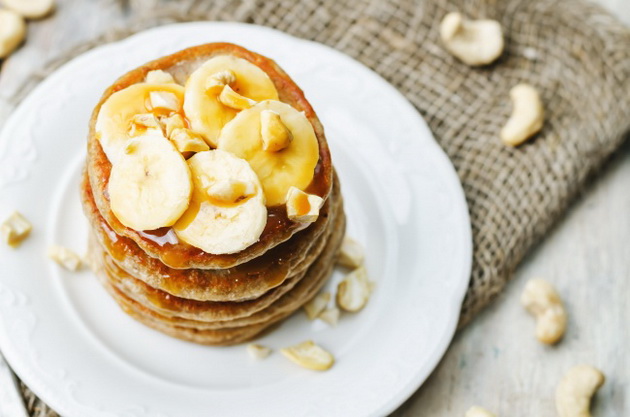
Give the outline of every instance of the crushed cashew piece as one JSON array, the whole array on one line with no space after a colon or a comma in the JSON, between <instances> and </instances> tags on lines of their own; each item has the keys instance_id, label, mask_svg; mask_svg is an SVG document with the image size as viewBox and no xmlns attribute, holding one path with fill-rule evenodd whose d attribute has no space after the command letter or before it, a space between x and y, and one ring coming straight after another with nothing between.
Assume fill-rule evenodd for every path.
<instances>
[{"instance_id":1,"label":"crushed cashew piece","mask_svg":"<svg viewBox=\"0 0 630 417\"><path fill-rule=\"evenodd\" d=\"M207 79L206 84L206 91L217 91L222 90L224 86L234 83L236 81L236 77L234 73L230 70L224 70L214 74Z\"/></svg>"},{"instance_id":2,"label":"crushed cashew piece","mask_svg":"<svg viewBox=\"0 0 630 417\"><path fill-rule=\"evenodd\" d=\"M323 371L329 369L334 363L334 358L332 354L315 344L312 340L309 340L296 345L281 349L281 353L290 360L299 365L307 369Z\"/></svg>"},{"instance_id":3,"label":"crushed cashew piece","mask_svg":"<svg viewBox=\"0 0 630 417\"><path fill-rule=\"evenodd\" d=\"M201 137L201 136L186 128L175 128L168 137L180 153L191 152L200 152L209 150L209 146Z\"/></svg>"},{"instance_id":4,"label":"crushed cashew piece","mask_svg":"<svg viewBox=\"0 0 630 417\"><path fill-rule=\"evenodd\" d=\"M340 315L340 311L337 307L333 307L325 310L319 314L318 318L322 320L328 324L332 326L336 326L338 323Z\"/></svg>"},{"instance_id":5,"label":"crushed cashew piece","mask_svg":"<svg viewBox=\"0 0 630 417\"><path fill-rule=\"evenodd\" d=\"M303 223L311 223L316 221L319 215L320 208L323 206L324 200L320 197L316 195L306 193L298 188L293 186L288 191L285 201L287 210L287 215L290 220Z\"/></svg>"},{"instance_id":6,"label":"crushed cashew piece","mask_svg":"<svg viewBox=\"0 0 630 417\"><path fill-rule=\"evenodd\" d=\"M17 248L30 234L32 227L31 223L19 212L15 211L0 225L0 233L6 244L13 248Z\"/></svg>"},{"instance_id":7,"label":"crushed cashew piece","mask_svg":"<svg viewBox=\"0 0 630 417\"><path fill-rule=\"evenodd\" d=\"M65 247L60 246L56 245L51 245L48 249L47 253L48 257L64 268L70 271L76 271L80 269L83 265L83 261L81 257L73 251Z\"/></svg>"},{"instance_id":8,"label":"crushed cashew piece","mask_svg":"<svg viewBox=\"0 0 630 417\"><path fill-rule=\"evenodd\" d=\"M248 98L239 94L232 89L227 83L223 88L218 98L221 103L226 106L232 108L236 110L242 110L247 109L254 105L256 101Z\"/></svg>"},{"instance_id":9,"label":"crushed cashew piece","mask_svg":"<svg viewBox=\"0 0 630 417\"><path fill-rule=\"evenodd\" d=\"M151 110L162 110L173 111L175 112L180 110L180 102L178 98L174 93L165 91L151 91L149 94L149 101L151 106Z\"/></svg>"},{"instance_id":10,"label":"crushed cashew piece","mask_svg":"<svg viewBox=\"0 0 630 417\"><path fill-rule=\"evenodd\" d=\"M359 267L363 264L364 260L364 250L361 244L355 240L347 236L346 236L343 241L339 252L339 256L337 262L341 266L353 269Z\"/></svg>"},{"instance_id":11,"label":"crushed cashew piece","mask_svg":"<svg viewBox=\"0 0 630 417\"><path fill-rule=\"evenodd\" d=\"M318 317L321 312L325 310L331 298L331 294L328 292L320 293L313 298L303 306L309 320L313 320Z\"/></svg>"},{"instance_id":12,"label":"crushed cashew piece","mask_svg":"<svg viewBox=\"0 0 630 417\"><path fill-rule=\"evenodd\" d=\"M175 83L173 76L169 73L165 71L161 70L152 70L147 73L145 80L148 83Z\"/></svg>"},{"instance_id":13,"label":"crushed cashew piece","mask_svg":"<svg viewBox=\"0 0 630 417\"><path fill-rule=\"evenodd\" d=\"M283 122L279 114L271 110L262 110L260 115L262 147L264 151L271 152L278 152L288 147L293 140L293 136L291 132Z\"/></svg>"},{"instance_id":14,"label":"crushed cashew piece","mask_svg":"<svg viewBox=\"0 0 630 417\"><path fill-rule=\"evenodd\" d=\"M266 358L271 354L272 350L268 347L258 344L252 343L247 345L247 351L250 356L254 359L260 360Z\"/></svg>"},{"instance_id":15,"label":"crushed cashew piece","mask_svg":"<svg viewBox=\"0 0 630 417\"><path fill-rule=\"evenodd\" d=\"M481 407L477 406L472 406L472 407L468 409L465 415L465 417L496 417L496 415L485 409Z\"/></svg>"},{"instance_id":16,"label":"crushed cashew piece","mask_svg":"<svg viewBox=\"0 0 630 417\"><path fill-rule=\"evenodd\" d=\"M350 273L338 284L336 300L339 307L348 312L359 312L367 303L372 291L372 285L368 278L367 270L363 265Z\"/></svg>"},{"instance_id":17,"label":"crushed cashew piece","mask_svg":"<svg viewBox=\"0 0 630 417\"><path fill-rule=\"evenodd\" d=\"M161 118L160 121L162 125L167 138L171 138L176 129L182 129L186 128L186 124L184 118L180 114L176 113L166 117Z\"/></svg>"}]
</instances>

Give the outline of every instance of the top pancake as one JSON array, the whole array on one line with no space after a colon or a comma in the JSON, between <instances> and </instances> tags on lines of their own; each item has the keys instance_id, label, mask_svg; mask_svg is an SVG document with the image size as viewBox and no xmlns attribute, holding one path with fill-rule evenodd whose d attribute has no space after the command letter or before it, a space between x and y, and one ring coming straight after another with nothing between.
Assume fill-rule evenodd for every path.
<instances>
[{"instance_id":1,"label":"top pancake","mask_svg":"<svg viewBox=\"0 0 630 417\"><path fill-rule=\"evenodd\" d=\"M102 148L95 132L96 119L102 105L112 94L129 86L144 81L148 72L159 69L170 73L178 83L184 85L189 75L210 58L220 55L230 55L247 60L265 71L276 87L280 100L303 112L312 125L319 143L319 159L313 180L307 190L326 198L330 193L333 181L330 154L321 123L299 87L290 78L274 61L236 45L227 43L212 43L189 48L146 64L124 75L108 88L95 108L91 119L88 143L87 169L94 198L99 211L110 227L118 234L131 239L150 256L157 258L166 265L175 269L221 269L230 268L249 261L263 254L270 249L287 240L307 225L290 221L287 217L285 206L269 207L266 227L258 242L237 253L220 255L210 254L183 242L171 243L161 238L167 234L172 238L171 228L164 228L149 234L126 227L116 218L111 209L107 189L111 169L111 165Z\"/></svg>"}]
</instances>

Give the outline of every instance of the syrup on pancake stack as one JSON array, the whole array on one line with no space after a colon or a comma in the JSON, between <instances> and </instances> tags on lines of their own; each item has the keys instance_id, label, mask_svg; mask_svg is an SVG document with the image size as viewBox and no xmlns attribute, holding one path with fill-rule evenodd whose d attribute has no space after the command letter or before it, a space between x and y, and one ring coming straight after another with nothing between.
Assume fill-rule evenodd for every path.
<instances>
[{"instance_id":1,"label":"syrup on pancake stack","mask_svg":"<svg viewBox=\"0 0 630 417\"><path fill-rule=\"evenodd\" d=\"M125 312L152 328L181 339L209 345L228 345L246 341L292 314L317 293L331 273L346 228L342 199L322 126L299 87L271 60L233 44L215 43L190 48L149 63L122 76L105 93L95 109L90 126L87 163L81 187L84 210L91 226L90 255L100 281Z\"/></svg>"}]
</instances>

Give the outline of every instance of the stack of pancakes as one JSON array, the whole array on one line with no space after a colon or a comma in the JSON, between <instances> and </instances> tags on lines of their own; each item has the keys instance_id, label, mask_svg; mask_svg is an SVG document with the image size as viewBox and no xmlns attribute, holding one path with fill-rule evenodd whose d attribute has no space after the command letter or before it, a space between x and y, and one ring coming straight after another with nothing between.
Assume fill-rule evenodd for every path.
<instances>
[{"instance_id":1,"label":"stack of pancakes","mask_svg":"<svg viewBox=\"0 0 630 417\"><path fill-rule=\"evenodd\" d=\"M341 194L321 125L301 91L273 61L234 45L226 44L210 44L188 49L150 63L123 76L108 89L94 111L89 138L87 162L81 185L81 193L84 210L90 225L90 253L94 268L103 285L125 312L144 324L169 335L197 343L213 345L228 345L248 340L296 311L319 291L330 275L345 231L345 219ZM296 223L288 219L285 206L269 207L266 226L258 242L237 253L214 255L180 241L169 227L151 231L136 231L121 224L111 210L107 188L111 166L94 131L94 122L103 103L113 93L143 80L148 71L159 69L170 72L180 84L204 61L219 54L232 54L253 62L268 73L278 89L280 100L303 112L313 126L319 143L319 160L310 190L316 190L326 199L314 223Z\"/></svg>"}]
</instances>

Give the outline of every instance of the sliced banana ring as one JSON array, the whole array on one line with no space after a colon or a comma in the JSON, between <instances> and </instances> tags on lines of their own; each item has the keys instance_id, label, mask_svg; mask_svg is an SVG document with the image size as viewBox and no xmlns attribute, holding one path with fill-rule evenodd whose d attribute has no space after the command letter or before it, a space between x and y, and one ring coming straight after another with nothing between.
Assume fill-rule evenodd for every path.
<instances>
[{"instance_id":1,"label":"sliced banana ring","mask_svg":"<svg viewBox=\"0 0 630 417\"><path fill-rule=\"evenodd\" d=\"M106 155L111 163L115 163L131 137L148 133L146 129L139 129L133 125L134 119L139 113L144 115L152 113L157 116L167 116L171 113L181 111L184 99L184 87L171 83L139 83L130 86L111 95L102 105L96 120L95 128L96 134Z\"/></svg>"},{"instance_id":2,"label":"sliced banana ring","mask_svg":"<svg viewBox=\"0 0 630 417\"><path fill-rule=\"evenodd\" d=\"M169 140L160 135L149 134L131 139L112 168L108 185L111 208L114 214L122 224L137 231L151 230L173 225L188 208L192 191L191 173L183 157Z\"/></svg>"},{"instance_id":3,"label":"sliced banana ring","mask_svg":"<svg viewBox=\"0 0 630 417\"><path fill-rule=\"evenodd\" d=\"M283 204L288 191L293 186L303 191L311 182L319 159L319 144L312 125L303 113L298 111L289 105L275 100L265 100L240 113L222 129L218 142L218 148L232 153L248 161L260 179L264 191L268 207ZM269 109L279 115L282 122L291 133L292 140L285 143L286 147L276 152L262 149L264 145L261 132L261 113Z\"/></svg>"},{"instance_id":4,"label":"sliced banana ring","mask_svg":"<svg viewBox=\"0 0 630 417\"><path fill-rule=\"evenodd\" d=\"M246 161L222 150L210 150L197 153L187 161L192 173L194 188L190 206L173 228L179 239L210 254L226 254L238 252L257 242L265 227L267 220L267 212L262 188L257 176Z\"/></svg>"},{"instance_id":5,"label":"sliced banana ring","mask_svg":"<svg viewBox=\"0 0 630 417\"><path fill-rule=\"evenodd\" d=\"M193 130L202 134L211 147L216 147L218 137L223 126L238 114L237 109L227 106L220 102L219 96L222 91L225 83L237 94L256 102L269 99L278 100L278 94L273 82L265 72L257 66L244 59L228 55L221 55L210 59L190 75L186 84L186 95L184 105L184 110Z\"/></svg>"}]
</instances>

